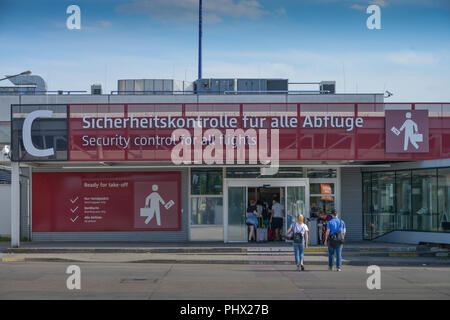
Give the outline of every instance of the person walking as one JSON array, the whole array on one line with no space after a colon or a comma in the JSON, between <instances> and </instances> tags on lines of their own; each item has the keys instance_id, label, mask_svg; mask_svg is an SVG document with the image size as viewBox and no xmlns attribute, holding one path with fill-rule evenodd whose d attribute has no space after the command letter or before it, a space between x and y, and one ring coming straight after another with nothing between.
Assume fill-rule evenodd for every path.
<instances>
[{"instance_id":1,"label":"person walking","mask_svg":"<svg viewBox=\"0 0 450 320\"><path fill-rule=\"evenodd\" d=\"M345 236L346 230L345 222L341 219L338 218L338 213L334 208L331 211L332 218L327 224L327 230L325 236L325 240L324 245L327 246L328 244L329 262L329 270L332 271L333 270L334 260L336 254L336 271L340 272L342 269L342 254L343 244Z\"/></svg>"},{"instance_id":2,"label":"person walking","mask_svg":"<svg viewBox=\"0 0 450 320\"><path fill-rule=\"evenodd\" d=\"M293 232L293 237L292 235L294 251L296 265L298 271L301 269L303 272L305 270L304 265L304 249L308 249L309 230L306 224L304 224L304 215L299 215L296 221L289 227L288 233Z\"/></svg>"}]
</instances>

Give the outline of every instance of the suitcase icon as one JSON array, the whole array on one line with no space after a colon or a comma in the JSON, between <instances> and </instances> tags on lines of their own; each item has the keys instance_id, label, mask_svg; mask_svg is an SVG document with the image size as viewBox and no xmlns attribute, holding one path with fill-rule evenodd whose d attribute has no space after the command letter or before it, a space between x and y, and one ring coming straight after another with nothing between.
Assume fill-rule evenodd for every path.
<instances>
[{"instance_id":1,"label":"suitcase icon","mask_svg":"<svg viewBox=\"0 0 450 320\"><path fill-rule=\"evenodd\" d=\"M399 136L400 135L400 131L395 127L392 127L391 130L395 135Z\"/></svg>"},{"instance_id":2,"label":"suitcase icon","mask_svg":"<svg viewBox=\"0 0 450 320\"><path fill-rule=\"evenodd\" d=\"M423 134L415 134L411 137L411 141L412 140L416 142L423 142Z\"/></svg>"},{"instance_id":3,"label":"suitcase icon","mask_svg":"<svg viewBox=\"0 0 450 320\"><path fill-rule=\"evenodd\" d=\"M164 205L165 209L167 210L169 209L175 204L173 200L170 200L169 202Z\"/></svg>"}]
</instances>

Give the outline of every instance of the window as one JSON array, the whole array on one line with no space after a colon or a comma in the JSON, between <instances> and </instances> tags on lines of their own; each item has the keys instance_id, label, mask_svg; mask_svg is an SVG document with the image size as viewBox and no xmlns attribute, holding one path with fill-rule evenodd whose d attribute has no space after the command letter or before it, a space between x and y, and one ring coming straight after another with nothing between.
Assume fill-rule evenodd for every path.
<instances>
[{"instance_id":1,"label":"window","mask_svg":"<svg viewBox=\"0 0 450 320\"><path fill-rule=\"evenodd\" d=\"M191 225L194 226L223 225L223 180L222 169L193 169L191 172Z\"/></svg>"},{"instance_id":2,"label":"window","mask_svg":"<svg viewBox=\"0 0 450 320\"><path fill-rule=\"evenodd\" d=\"M223 225L223 197L193 197L191 200L191 225Z\"/></svg>"},{"instance_id":3,"label":"window","mask_svg":"<svg viewBox=\"0 0 450 320\"><path fill-rule=\"evenodd\" d=\"M222 173L222 169L214 169L212 170L208 169L196 169L191 171L191 195L222 195L223 191Z\"/></svg>"},{"instance_id":4,"label":"window","mask_svg":"<svg viewBox=\"0 0 450 320\"><path fill-rule=\"evenodd\" d=\"M1 170L0 171L0 184L11 184L11 173L9 171Z\"/></svg>"},{"instance_id":5,"label":"window","mask_svg":"<svg viewBox=\"0 0 450 320\"><path fill-rule=\"evenodd\" d=\"M10 144L11 139L10 135L10 131L11 129L10 124L0 123L0 144L4 143L5 144Z\"/></svg>"},{"instance_id":6,"label":"window","mask_svg":"<svg viewBox=\"0 0 450 320\"><path fill-rule=\"evenodd\" d=\"M68 132L67 109L67 105L12 105L12 135L11 139L12 151L12 159L15 161L50 160L67 160L68 156ZM31 134L32 143L38 148L53 148L55 151L54 155L43 158L37 158L27 153L25 150L22 139L22 132L24 119L22 114L28 114L37 110L49 110L53 111L52 118L38 118L34 120Z\"/></svg>"},{"instance_id":7,"label":"window","mask_svg":"<svg viewBox=\"0 0 450 320\"><path fill-rule=\"evenodd\" d=\"M438 231L437 220L438 220L437 209L437 174L436 169L429 169L425 170L412 170L412 188L411 192L412 198L412 205L413 221L412 226L414 230L433 231Z\"/></svg>"},{"instance_id":8,"label":"window","mask_svg":"<svg viewBox=\"0 0 450 320\"><path fill-rule=\"evenodd\" d=\"M337 176L336 169L331 169L313 168L308 168L307 170L307 174L308 178L336 178Z\"/></svg>"},{"instance_id":9,"label":"window","mask_svg":"<svg viewBox=\"0 0 450 320\"><path fill-rule=\"evenodd\" d=\"M395 213L394 200L394 172L384 172L378 173L372 173L372 179L371 183L372 187L372 220L374 231L373 236L377 237L386 233L394 229L394 217Z\"/></svg>"},{"instance_id":10,"label":"window","mask_svg":"<svg viewBox=\"0 0 450 320\"><path fill-rule=\"evenodd\" d=\"M311 208L310 212L312 217L317 217L319 212L322 211L329 213L335 208L335 199L334 195L335 191L335 183L310 183L310 198Z\"/></svg>"},{"instance_id":11,"label":"window","mask_svg":"<svg viewBox=\"0 0 450 320\"><path fill-rule=\"evenodd\" d=\"M411 193L411 171L407 171L400 171L396 172L396 209L397 213L396 218L396 228L399 230L412 230L412 224Z\"/></svg>"},{"instance_id":12,"label":"window","mask_svg":"<svg viewBox=\"0 0 450 320\"><path fill-rule=\"evenodd\" d=\"M450 168L443 168L438 170L438 212L439 216L438 221L438 227L440 227L440 231L450 232Z\"/></svg>"},{"instance_id":13,"label":"window","mask_svg":"<svg viewBox=\"0 0 450 320\"><path fill-rule=\"evenodd\" d=\"M373 233L372 212L372 202L371 197L372 193L371 188L371 173L363 173L363 221L364 231L363 236L365 240L369 240L373 239Z\"/></svg>"}]
</instances>

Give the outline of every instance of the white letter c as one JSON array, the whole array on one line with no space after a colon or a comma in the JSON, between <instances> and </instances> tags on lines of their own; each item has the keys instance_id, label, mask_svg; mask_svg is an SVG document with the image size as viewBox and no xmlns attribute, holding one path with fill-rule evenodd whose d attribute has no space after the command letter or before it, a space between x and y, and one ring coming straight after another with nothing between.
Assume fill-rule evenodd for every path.
<instances>
[{"instance_id":1,"label":"white letter c","mask_svg":"<svg viewBox=\"0 0 450 320\"><path fill-rule=\"evenodd\" d=\"M22 134L23 143L26 151L31 155L37 157L46 157L54 155L54 148L42 149L37 149L34 145L32 141L31 131L33 122L36 118L45 117L49 118L53 115L53 111L47 110L40 110L31 112L26 118L23 125Z\"/></svg>"}]
</instances>

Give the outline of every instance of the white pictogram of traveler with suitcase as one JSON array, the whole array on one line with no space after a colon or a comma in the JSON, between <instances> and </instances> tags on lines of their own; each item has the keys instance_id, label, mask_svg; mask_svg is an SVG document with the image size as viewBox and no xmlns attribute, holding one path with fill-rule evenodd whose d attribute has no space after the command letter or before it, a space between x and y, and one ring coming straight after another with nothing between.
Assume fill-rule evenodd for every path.
<instances>
[{"instance_id":1,"label":"white pictogram of traveler with suitcase","mask_svg":"<svg viewBox=\"0 0 450 320\"><path fill-rule=\"evenodd\" d=\"M170 209L175 203L174 203L173 199L166 203L157 191L158 191L159 187L155 183L152 187L153 192L146 197L145 202L145 208L140 208L140 216L147 217L144 224L148 224L154 218L152 217L156 216L156 221L158 226L161 226L160 208L160 204L162 204L166 210Z\"/></svg>"},{"instance_id":2,"label":"white pictogram of traveler with suitcase","mask_svg":"<svg viewBox=\"0 0 450 320\"><path fill-rule=\"evenodd\" d=\"M411 143L415 149L419 149L419 144L418 146L417 142L423 142L423 134L418 133L418 125L410 118L412 117L410 112L406 112L406 120L403 124L399 130L394 127L392 127L391 131L398 136L400 135L402 130L406 131L404 133L404 151L407 151L409 147L409 143Z\"/></svg>"}]
</instances>

